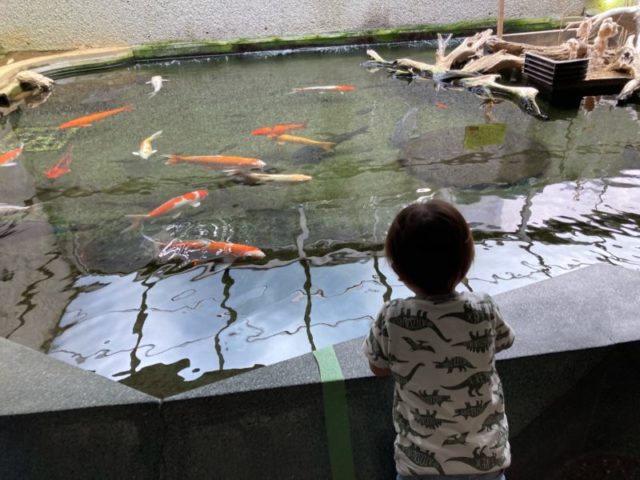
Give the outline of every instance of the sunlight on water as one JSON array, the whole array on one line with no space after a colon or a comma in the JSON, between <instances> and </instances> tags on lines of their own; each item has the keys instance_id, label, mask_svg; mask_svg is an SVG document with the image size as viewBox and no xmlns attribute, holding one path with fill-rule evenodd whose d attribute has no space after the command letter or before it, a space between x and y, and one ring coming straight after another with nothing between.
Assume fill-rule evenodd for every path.
<instances>
[{"instance_id":1,"label":"sunlight on water","mask_svg":"<svg viewBox=\"0 0 640 480\"><path fill-rule=\"evenodd\" d=\"M601 261L640 269L640 161L637 106L615 107L608 98L598 99L594 109L556 110L542 103L552 120L542 123L506 101L495 106L493 123L488 129L479 100L470 93L436 88L428 80L408 83L362 68L364 50L352 47L321 52L269 52L260 54L161 62L60 80L51 98L36 108L24 107L0 120L0 154L25 143L17 166L0 169L0 203L38 206L0 218L0 276L4 301L0 309L0 334L13 340L40 349L59 359L162 397L365 334L381 303L392 296L409 295L381 256L386 228L397 211L411 201L436 197L455 202L473 227L477 248L476 260L463 287L497 294ZM261 159L266 165L261 173L307 177L269 177L271 182L182 159L169 161L164 155L195 156L227 155ZM236 262L219 257L225 247L218 243L192 251L203 240L255 247L260 253ZM407 45L378 48L383 57L433 58L433 51ZM148 214L165 202L197 190L207 190L206 198L184 198L184 205L142 220L126 216ZM71 119L132 105L86 127L57 129ZM250 132L278 124L298 125L280 139ZM296 91L304 86L354 86L342 91ZM152 75L167 79L158 87L150 83ZM141 141L160 131L146 147Z\"/></svg>"}]
</instances>

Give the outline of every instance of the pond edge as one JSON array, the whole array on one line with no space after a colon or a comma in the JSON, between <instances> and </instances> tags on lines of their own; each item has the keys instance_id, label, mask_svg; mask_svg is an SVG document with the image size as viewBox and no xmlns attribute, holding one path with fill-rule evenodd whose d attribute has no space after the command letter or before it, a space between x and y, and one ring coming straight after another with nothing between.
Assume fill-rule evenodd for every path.
<instances>
[{"instance_id":1,"label":"pond edge","mask_svg":"<svg viewBox=\"0 0 640 480\"><path fill-rule=\"evenodd\" d=\"M495 27L495 19L489 18L451 24L432 24L398 28L386 28L356 32L342 32L314 35L255 38L251 39L241 38L231 41L201 40L170 40L137 45L79 49L51 55L39 56L5 65L0 67L0 107L8 107L24 90L15 78L18 73L25 70L31 70L54 79L130 65L140 62L150 62L169 59L195 57L256 53L275 50L295 50L311 48L334 47L344 45L356 45L433 40L437 38L438 33L449 33L456 37L467 36L482 30ZM545 19L510 19L505 21L505 33L532 32L559 28L564 22L547 18Z\"/></svg>"}]
</instances>

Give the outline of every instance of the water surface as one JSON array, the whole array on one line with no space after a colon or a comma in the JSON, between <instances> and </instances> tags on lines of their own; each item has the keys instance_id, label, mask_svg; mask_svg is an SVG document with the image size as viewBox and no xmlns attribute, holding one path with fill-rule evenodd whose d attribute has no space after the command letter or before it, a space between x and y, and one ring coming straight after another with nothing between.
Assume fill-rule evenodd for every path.
<instances>
[{"instance_id":1,"label":"water surface","mask_svg":"<svg viewBox=\"0 0 640 480\"><path fill-rule=\"evenodd\" d=\"M43 205L29 215L0 219L0 270L4 303L0 310L0 334L62 360L161 397L362 335L385 299L408 294L380 255L385 232L396 211L414 200L437 196L457 203L473 228L478 253L467 282L459 288L499 293L600 261L640 269L640 165L637 106L616 107L610 99L600 98L588 109L558 110L540 102L552 120L544 122L528 116L508 101L494 106L495 144L479 148L472 135L487 124L480 99L467 92L436 88L431 81L404 82L359 66L367 58L361 48L340 51L201 59L149 64L60 80L48 101L36 108L23 108L0 121L0 151L24 140L25 150L16 167L0 169L0 202ZM193 155L227 154L263 158L268 173L303 173L314 178L302 185L244 185L223 172L194 165L166 165L160 154ZM158 260L156 243L199 238L229 241L257 246L266 253L266 259L232 263L212 260L197 264ZM126 214L146 213L170 198L197 189L207 189L210 194L200 207L145 223L143 231L127 231ZM291 133L314 139L340 141L332 154L249 134L261 126L305 121L308 127ZM131 104L135 109L74 131L57 131L57 125L78 116ZM384 57L434 58L431 50L404 45L377 48ZM142 139L161 129L164 134L153 144L160 152L146 161L133 155ZM355 85L355 92L290 94L295 86ZM43 175L72 146L71 172L53 180ZM158 94L150 98L152 74L170 79Z\"/></svg>"}]
</instances>

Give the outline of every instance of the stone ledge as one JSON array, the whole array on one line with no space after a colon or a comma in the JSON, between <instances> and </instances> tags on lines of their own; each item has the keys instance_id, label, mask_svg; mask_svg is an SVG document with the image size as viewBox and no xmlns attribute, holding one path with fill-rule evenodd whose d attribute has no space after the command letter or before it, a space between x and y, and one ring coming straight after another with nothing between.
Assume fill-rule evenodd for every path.
<instances>
[{"instance_id":1,"label":"stone ledge","mask_svg":"<svg viewBox=\"0 0 640 480\"><path fill-rule=\"evenodd\" d=\"M116 382L54 359L36 351L0 337L0 417L66 410L73 410L124 405L154 404L156 409L160 400Z\"/></svg>"},{"instance_id":2,"label":"stone ledge","mask_svg":"<svg viewBox=\"0 0 640 480\"><path fill-rule=\"evenodd\" d=\"M5 453L0 460L0 478L82 478L88 471L104 478L122 478L123 472L135 473L136 478L200 478L215 473L220 478L254 478L261 476L284 478L330 478L330 461L324 422L326 413L322 398L323 388L314 356L309 354L177 395L162 401L1 339L0 344L0 447ZM518 338L511 350L499 354L497 367L503 380L514 444L519 445L521 436L545 442L545 429L536 427L559 403L595 372L616 370L630 353L640 349L640 327L637 323L639 272L602 264L589 267L495 296L506 320L514 326ZM360 351L362 337L334 346L343 373L355 470L368 478L390 478L393 474L391 408L392 380L373 378ZM535 471L535 457L514 455L514 471ZM625 389L619 393L624 409L634 405Z\"/></svg>"}]
</instances>

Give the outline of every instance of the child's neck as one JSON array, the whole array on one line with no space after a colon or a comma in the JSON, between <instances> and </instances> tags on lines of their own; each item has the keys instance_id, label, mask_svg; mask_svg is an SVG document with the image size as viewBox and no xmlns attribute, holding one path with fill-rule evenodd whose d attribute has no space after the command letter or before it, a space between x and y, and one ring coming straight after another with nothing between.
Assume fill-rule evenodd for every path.
<instances>
[{"instance_id":1,"label":"child's neck","mask_svg":"<svg viewBox=\"0 0 640 480\"><path fill-rule=\"evenodd\" d=\"M456 293L455 288L446 291L436 292L432 291L428 291L417 286L415 286L405 282L406 286L419 297L423 298L444 297L451 296Z\"/></svg>"}]
</instances>

